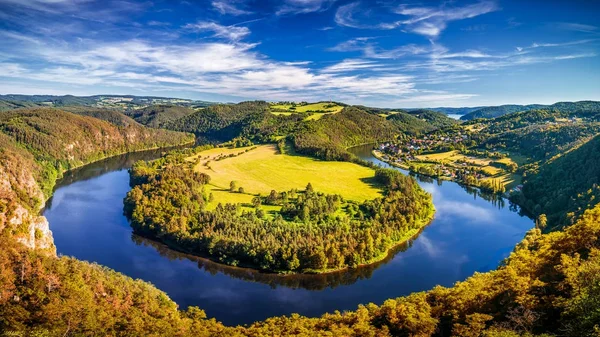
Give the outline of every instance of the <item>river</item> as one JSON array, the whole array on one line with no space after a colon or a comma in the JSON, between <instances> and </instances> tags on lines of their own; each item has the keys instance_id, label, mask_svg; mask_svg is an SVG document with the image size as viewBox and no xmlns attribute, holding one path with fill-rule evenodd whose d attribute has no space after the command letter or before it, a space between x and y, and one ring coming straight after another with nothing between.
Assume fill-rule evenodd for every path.
<instances>
[{"instance_id":1,"label":"river","mask_svg":"<svg viewBox=\"0 0 600 337\"><path fill-rule=\"evenodd\" d=\"M192 304L206 310L207 315L229 325L251 323L268 317L296 313L308 316L316 316L336 310L353 310L360 304L372 303L380 304L387 299L429 289L438 284L448 286L477 272L485 272L496 268L533 225L532 220L517 213L516 208L503 199L485 198L474 189L463 187L450 181L439 182L425 177L420 180L421 186L432 194L436 211L435 219L415 239L403 246L381 263L358 269L324 275L280 276L220 265L203 259L175 252L162 245L134 235L123 213L123 199L130 188L127 169L135 160L156 158L161 151L150 151L119 156L95 163L70 172L57 184L54 195L49 201L44 213L50 223L58 253L101 264L134 278L144 279L164 291L183 308ZM361 146L351 150L361 158L388 166L370 155L371 146Z\"/></svg>"}]
</instances>

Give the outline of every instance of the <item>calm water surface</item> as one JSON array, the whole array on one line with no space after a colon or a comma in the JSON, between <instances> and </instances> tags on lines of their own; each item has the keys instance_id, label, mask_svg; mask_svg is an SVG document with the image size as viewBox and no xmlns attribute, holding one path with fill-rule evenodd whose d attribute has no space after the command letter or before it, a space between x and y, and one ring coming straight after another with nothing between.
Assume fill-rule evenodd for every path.
<instances>
[{"instance_id":1,"label":"calm water surface","mask_svg":"<svg viewBox=\"0 0 600 337\"><path fill-rule=\"evenodd\" d=\"M437 284L448 286L471 275L477 271L483 272L496 268L533 225L532 219L519 216L515 207L502 200L487 201L473 189L467 189L451 182L439 182L424 178L419 184L432 194L437 212L434 221L413 241L401 247L385 261L374 266L325 275L281 276L255 272L247 269L226 267L206 260L175 252L161 245L134 235L123 213L123 199L130 188L127 169L135 160L156 158L160 152L144 152L116 157L84 167L70 173L58 184L53 198L49 201L44 214L49 220L58 252L107 266L134 278L146 280L163 290L183 308L192 305L200 306L209 316L228 324L243 324L277 315L288 315L295 312L309 316L319 316L326 312L355 309L358 304L372 302L381 304L384 300L431 288ZM354 153L365 159L386 166L370 155L371 145L353 148Z\"/></svg>"},{"instance_id":2,"label":"calm water surface","mask_svg":"<svg viewBox=\"0 0 600 337\"><path fill-rule=\"evenodd\" d=\"M454 119L458 120L464 115L460 114L448 114L447 116Z\"/></svg>"}]
</instances>

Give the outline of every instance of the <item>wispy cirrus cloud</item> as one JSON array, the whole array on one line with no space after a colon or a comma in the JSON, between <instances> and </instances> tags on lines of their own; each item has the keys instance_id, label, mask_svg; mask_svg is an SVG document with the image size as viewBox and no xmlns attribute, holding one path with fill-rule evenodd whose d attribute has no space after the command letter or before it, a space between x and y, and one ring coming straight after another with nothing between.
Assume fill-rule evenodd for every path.
<instances>
[{"instance_id":1,"label":"wispy cirrus cloud","mask_svg":"<svg viewBox=\"0 0 600 337\"><path fill-rule=\"evenodd\" d=\"M224 15L231 15L235 16L246 15L252 14L253 12L242 8L239 6L243 5L243 1L229 0L216 0L211 3L212 7L220 13Z\"/></svg>"},{"instance_id":2,"label":"wispy cirrus cloud","mask_svg":"<svg viewBox=\"0 0 600 337\"><path fill-rule=\"evenodd\" d=\"M524 50L531 49L539 48L552 47L560 47L577 45L586 44L592 42L599 41L596 39L585 39L583 40L579 40L563 42L555 43L534 43L527 47L516 47L516 48L519 52Z\"/></svg>"},{"instance_id":3,"label":"wispy cirrus cloud","mask_svg":"<svg viewBox=\"0 0 600 337\"><path fill-rule=\"evenodd\" d=\"M440 35L443 30L445 30L449 22L471 18L497 10L499 6L493 1L487 0L483 0L472 4L464 6L449 6L445 4L436 7L432 7L401 5L393 9L392 12L404 18L395 21L373 24L364 24L355 16L361 12L361 2L355 2L339 7L335 16L335 21L338 25L355 28L364 29L375 29L388 30L400 27L413 33L425 36L429 38L435 38Z\"/></svg>"},{"instance_id":4,"label":"wispy cirrus cloud","mask_svg":"<svg viewBox=\"0 0 600 337\"><path fill-rule=\"evenodd\" d=\"M336 0L284 0L282 5L277 9L276 14L278 15L301 14L323 11L329 9Z\"/></svg>"},{"instance_id":5,"label":"wispy cirrus cloud","mask_svg":"<svg viewBox=\"0 0 600 337\"><path fill-rule=\"evenodd\" d=\"M200 22L185 25L184 28L192 31L201 32L212 32L214 33L213 37L224 38L233 41L238 41L250 34L250 30L246 27L242 26L236 26L232 25L228 26L224 26L215 22L199 21Z\"/></svg>"},{"instance_id":6,"label":"wispy cirrus cloud","mask_svg":"<svg viewBox=\"0 0 600 337\"><path fill-rule=\"evenodd\" d=\"M372 61L357 59L347 59L335 64L327 67L320 71L324 73L328 73L349 72L358 70L373 69L379 68L382 66L376 62Z\"/></svg>"},{"instance_id":7,"label":"wispy cirrus cloud","mask_svg":"<svg viewBox=\"0 0 600 337\"><path fill-rule=\"evenodd\" d=\"M600 33L600 28L596 26L592 25L579 23L569 22L558 22L560 23L556 23L552 24L552 27L555 27L564 30L574 31L578 32L589 33Z\"/></svg>"}]
</instances>

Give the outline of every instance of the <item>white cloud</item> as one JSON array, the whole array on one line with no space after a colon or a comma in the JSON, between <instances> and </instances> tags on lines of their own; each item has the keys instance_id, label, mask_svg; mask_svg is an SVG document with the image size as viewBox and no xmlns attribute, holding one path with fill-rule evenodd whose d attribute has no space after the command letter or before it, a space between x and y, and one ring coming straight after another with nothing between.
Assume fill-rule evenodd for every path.
<instances>
[{"instance_id":1,"label":"white cloud","mask_svg":"<svg viewBox=\"0 0 600 337\"><path fill-rule=\"evenodd\" d=\"M240 26L224 26L214 22L200 21L194 24L188 24L184 26L184 28L195 31L200 32L208 32L206 31L214 32L214 37L224 38L233 41L238 41L250 34L250 30L246 27Z\"/></svg>"},{"instance_id":2,"label":"white cloud","mask_svg":"<svg viewBox=\"0 0 600 337\"><path fill-rule=\"evenodd\" d=\"M215 10L224 15L231 15L235 16L246 15L252 14L252 12L239 8L238 5L241 1L229 0L220 0L216 1L212 1L212 5Z\"/></svg>"},{"instance_id":3,"label":"white cloud","mask_svg":"<svg viewBox=\"0 0 600 337\"><path fill-rule=\"evenodd\" d=\"M360 2L355 2L339 7L335 16L335 21L338 25L362 29L378 29L387 30L401 27L411 32L431 38L436 38L447 26L448 22L470 18L494 11L499 9L494 1L486 0L482 0L473 4L461 7L448 7L445 3L437 7L421 7L417 6L401 5L394 9L393 12L406 18L395 21L385 23L371 24L362 24L354 17L360 10Z\"/></svg>"},{"instance_id":4,"label":"white cloud","mask_svg":"<svg viewBox=\"0 0 600 337\"><path fill-rule=\"evenodd\" d=\"M321 11L327 10L337 0L284 0L282 5L279 8L276 13L277 15L298 14L303 14Z\"/></svg>"},{"instance_id":5,"label":"white cloud","mask_svg":"<svg viewBox=\"0 0 600 337\"><path fill-rule=\"evenodd\" d=\"M380 67L380 65L374 62L357 59L347 59L334 65L325 68L320 72L326 73L330 73L347 72L351 71L360 70L371 69Z\"/></svg>"},{"instance_id":6,"label":"white cloud","mask_svg":"<svg viewBox=\"0 0 600 337\"><path fill-rule=\"evenodd\" d=\"M598 41L597 39L583 39L585 40L580 40L572 41L557 43L533 43L528 47L517 47L516 49L519 51L523 51L523 50L539 48L558 47L570 46L574 45L589 44L587 43Z\"/></svg>"}]
</instances>

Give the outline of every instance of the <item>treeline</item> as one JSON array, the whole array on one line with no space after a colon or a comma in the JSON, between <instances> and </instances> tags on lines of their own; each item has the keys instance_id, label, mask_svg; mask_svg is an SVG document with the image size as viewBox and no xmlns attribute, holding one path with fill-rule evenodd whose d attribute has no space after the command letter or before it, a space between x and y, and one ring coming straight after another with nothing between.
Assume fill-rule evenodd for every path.
<instances>
[{"instance_id":1,"label":"treeline","mask_svg":"<svg viewBox=\"0 0 600 337\"><path fill-rule=\"evenodd\" d=\"M198 255L209 256L218 261L231 265L242 265L270 271L315 272L353 267L383 259L391 248L412 236L432 219L433 207L430 195L422 190L413 178L402 175L396 171L379 169L376 176L386 187L386 195L382 198L366 201L361 204L343 200L340 196L322 194L312 190L310 184L304 191L272 192L266 197L258 196L253 200L255 211L241 210L239 204L218 205L215 210L207 211L204 206L211 196L204 187L211 177L193 172L182 166L164 162L138 163L131 170L134 186L125 199L125 208L135 232L161 241L177 249ZM267 218L259 205L263 204L282 205L281 211Z\"/></svg>"},{"instance_id":2,"label":"treeline","mask_svg":"<svg viewBox=\"0 0 600 337\"><path fill-rule=\"evenodd\" d=\"M506 261L495 271L477 274L449 288L439 286L429 291L388 300L380 305L372 304L361 305L355 311L335 312L316 318L308 318L297 315L274 317L246 326L228 327L207 318L199 308L191 307L183 312L162 292L147 283L126 277L107 268L65 257L58 258L39 255L3 237L0 241L0 330L11 334L51 336L59 335L162 336L366 336L474 336L497 337L536 336L597 336L600 330L600 313L597 309L600 301L600 206L587 212L576 224L563 231L542 235L539 229L532 229Z\"/></svg>"},{"instance_id":3,"label":"treeline","mask_svg":"<svg viewBox=\"0 0 600 337\"><path fill-rule=\"evenodd\" d=\"M128 109L124 111L124 114L132 118L139 123L149 127L156 128L164 127L169 123L193 114L195 110L189 107L185 106L171 105L162 104L158 105L152 105L147 107L136 109Z\"/></svg>"},{"instance_id":4,"label":"treeline","mask_svg":"<svg viewBox=\"0 0 600 337\"><path fill-rule=\"evenodd\" d=\"M581 116L590 114L597 115L600 113L600 102L596 101L580 101L576 102L560 102L550 105L533 104L529 105L508 105L485 107L468 113L462 116L460 120L472 120L480 118L494 118L513 113L531 110L541 110L539 109L560 111L572 114L576 114Z\"/></svg>"}]
</instances>

